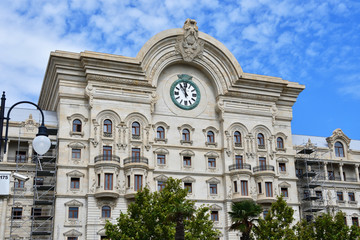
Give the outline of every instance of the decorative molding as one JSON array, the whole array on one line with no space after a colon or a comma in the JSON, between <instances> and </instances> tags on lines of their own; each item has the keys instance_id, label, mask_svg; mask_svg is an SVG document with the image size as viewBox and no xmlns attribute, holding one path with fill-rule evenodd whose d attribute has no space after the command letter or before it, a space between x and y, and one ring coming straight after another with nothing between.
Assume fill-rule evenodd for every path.
<instances>
[{"instance_id":1,"label":"decorative molding","mask_svg":"<svg viewBox=\"0 0 360 240\"><path fill-rule=\"evenodd\" d=\"M187 176L181 179L183 182L192 182L190 183L197 181L195 179L189 176Z\"/></svg>"},{"instance_id":2,"label":"decorative molding","mask_svg":"<svg viewBox=\"0 0 360 240\"><path fill-rule=\"evenodd\" d=\"M80 142L72 142L67 145L69 148L76 149L85 149L86 147L86 145Z\"/></svg>"},{"instance_id":3,"label":"decorative molding","mask_svg":"<svg viewBox=\"0 0 360 240\"><path fill-rule=\"evenodd\" d=\"M213 204L209 206L209 209L212 210L222 210L222 207L216 204Z\"/></svg>"},{"instance_id":4,"label":"decorative molding","mask_svg":"<svg viewBox=\"0 0 360 240\"><path fill-rule=\"evenodd\" d=\"M77 170L74 170L65 174L69 177L84 177L85 175L85 174Z\"/></svg>"},{"instance_id":5,"label":"decorative molding","mask_svg":"<svg viewBox=\"0 0 360 240\"><path fill-rule=\"evenodd\" d=\"M221 181L216 178L213 177L213 178L206 180L206 183L219 184Z\"/></svg>"},{"instance_id":6,"label":"decorative molding","mask_svg":"<svg viewBox=\"0 0 360 240\"><path fill-rule=\"evenodd\" d=\"M65 236L68 237L77 237L82 236L82 233L74 229L72 229L62 234Z\"/></svg>"},{"instance_id":7,"label":"decorative molding","mask_svg":"<svg viewBox=\"0 0 360 240\"><path fill-rule=\"evenodd\" d=\"M347 145L347 149L349 149L349 147L351 140L350 138L346 136L340 128L334 130L332 136L326 138L326 140L328 144L329 148L332 148L337 140L341 140Z\"/></svg>"},{"instance_id":8,"label":"decorative molding","mask_svg":"<svg viewBox=\"0 0 360 240\"><path fill-rule=\"evenodd\" d=\"M82 204L81 202L74 199L70 201L69 201L64 204L66 206L83 206L83 202Z\"/></svg>"},{"instance_id":9,"label":"decorative molding","mask_svg":"<svg viewBox=\"0 0 360 240\"><path fill-rule=\"evenodd\" d=\"M159 181L165 181L165 183L168 179L168 177L164 175L160 175L156 177L155 176L154 180Z\"/></svg>"},{"instance_id":10,"label":"decorative molding","mask_svg":"<svg viewBox=\"0 0 360 240\"><path fill-rule=\"evenodd\" d=\"M179 153L181 156L195 156L195 153L191 150L184 150Z\"/></svg>"}]
</instances>

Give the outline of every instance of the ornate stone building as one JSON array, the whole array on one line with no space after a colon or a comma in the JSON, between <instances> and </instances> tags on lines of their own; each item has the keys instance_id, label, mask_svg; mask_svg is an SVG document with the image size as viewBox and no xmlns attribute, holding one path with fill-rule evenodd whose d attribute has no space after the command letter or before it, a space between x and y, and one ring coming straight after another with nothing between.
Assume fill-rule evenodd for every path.
<instances>
[{"instance_id":1,"label":"ornate stone building","mask_svg":"<svg viewBox=\"0 0 360 240\"><path fill-rule=\"evenodd\" d=\"M223 44L203 32L199 32L195 21L187 19L183 28L167 30L156 35L146 43L135 58L86 51L79 53L56 51L51 53L39 101L39 107L57 115L57 160L55 209L53 223L53 239L100 239L105 236L104 226L106 219L115 222L121 211L125 211L139 189L146 186L153 191L161 190L169 176L180 179L189 191L189 198L210 206L212 219L222 234L220 239L238 239L238 233L227 231L231 223L228 213L232 202L251 198L262 205L265 213L278 194L284 194L288 203L295 211L295 218L299 219L303 214L297 188L298 178L295 169L295 159L299 159L297 145L302 145L300 136L291 136L292 107L304 86L280 78L253 74L243 72L237 60ZM360 146L357 151L348 149L346 155L355 154L358 162Z\"/></svg>"}]
</instances>

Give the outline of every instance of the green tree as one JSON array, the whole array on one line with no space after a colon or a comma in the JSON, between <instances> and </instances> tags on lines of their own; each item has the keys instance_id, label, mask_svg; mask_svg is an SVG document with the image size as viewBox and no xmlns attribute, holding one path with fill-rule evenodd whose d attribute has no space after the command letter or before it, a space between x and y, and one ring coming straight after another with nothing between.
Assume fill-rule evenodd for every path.
<instances>
[{"instance_id":1,"label":"green tree","mask_svg":"<svg viewBox=\"0 0 360 240\"><path fill-rule=\"evenodd\" d=\"M187 190L181 187L181 180L169 178L163 190L151 193L147 187L136 194L134 203L129 204L127 213L121 213L115 225L107 221L105 228L107 236L112 239L142 240L155 239L169 240L178 239L194 240L197 239L215 239L219 236L219 231L213 229L213 223L210 219L209 212L209 208L202 206L195 209L195 202L190 200L186 199L187 194Z\"/></svg>"},{"instance_id":2,"label":"green tree","mask_svg":"<svg viewBox=\"0 0 360 240\"><path fill-rule=\"evenodd\" d=\"M337 212L335 216L333 216L329 213L323 214L317 217L314 222L308 222L304 220L297 224L296 228L297 230L297 235L299 240L339 240L337 239L346 240L354 240L358 239L360 235L360 231L359 227L355 226L349 227L345 224L344 217L345 219L345 214L341 212Z\"/></svg>"},{"instance_id":3,"label":"green tree","mask_svg":"<svg viewBox=\"0 0 360 240\"><path fill-rule=\"evenodd\" d=\"M255 221L257 221L257 218L262 211L262 210L261 206L257 205L254 201L250 200L246 200L244 201L232 203L231 210L229 214L232 220L232 225L230 226L230 230L237 230L243 233L241 239L246 240L252 239L251 238L251 231Z\"/></svg>"},{"instance_id":4,"label":"green tree","mask_svg":"<svg viewBox=\"0 0 360 240\"><path fill-rule=\"evenodd\" d=\"M272 203L269 213L266 215L265 219L258 219L258 226L254 227L254 232L256 239L261 240L279 240L283 239L290 240L296 239L294 230L291 225L294 220L293 216L294 210L288 206L286 202L281 195L279 196L276 202Z\"/></svg>"}]
</instances>

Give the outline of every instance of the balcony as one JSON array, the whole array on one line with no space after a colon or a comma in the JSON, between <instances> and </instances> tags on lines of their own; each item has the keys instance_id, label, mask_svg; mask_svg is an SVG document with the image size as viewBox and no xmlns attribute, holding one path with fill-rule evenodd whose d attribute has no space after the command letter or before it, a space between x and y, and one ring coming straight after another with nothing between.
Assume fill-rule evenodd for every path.
<instances>
[{"instance_id":1,"label":"balcony","mask_svg":"<svg viewBox=\"0 0 360 240\"><path fill-rule=\"evenodd\" d=\"M276 197L272 196L267 196L264 194L258 194L256 202L259 203L268 203L270 204L276 201Z\"/></svg>"},{"instance_id":2,"label":"balcony","mask_svg":"<svg viewBox=\"0 0 360 240\"><path fill-rule=\"evenodd\" d=\"M102 187L97 187L95 193L95 197L98 198L118 198L120 195L117 189L115 188L110 189L112 190L106 190Z\"/></svg>"},{"instance_id":3,"label":"balcony","mask_svg":"<svg viewBox=\"0 0 360 240\"><path fill-rule=\"evenodd\" d=\"M229 171L233 173L244 173L251 174L251 165L249 164L244 163L242 164L233 164L229 166Z\"/></svg>"},{"instance_id":4,"label":"balcony","mask_svg":"<svg viewBox=\"0 0 360 240\"><path fill-rule=\"evenodd\" d=\"M115 155L103 155L103 154L95 157L94 160L95 166L100 166L104 165L109 166L120 167L120 157L119 157Z\"/></svg>"},{"instance_id":5,"label":"balcony","mask_svg":"<svg viewBox=\"0 0 360 240\"><path fill-rule=\"evenodd\" d=\"M253 200L253 198L249 195L241 195L241 193L240 192L236 192L232 194L232 201L235 202L247 200Z\"/></svg>"},{"instance_id":6,"label":"balcony","mask_svg":"<svg viewBox=\"0 0 360 240\"><path fill-rule=\"evenodd\" d=\"M137 167L144 168L148 169L148 158L141 156L133 156L124 159L124 166L126 168L124 169Z\"/></svg>"},{"instance_id":7,"label":"balcony","mask_svg":"<svg viewBox=\"0 0 360 240\"><path fill-rule=\"evenodd\" d=\"M257 166L253 168L253 171L255 175L275 175L275 170L274 166L270 165L259 165L261 166Z\"/></svg>"}]
</instances>

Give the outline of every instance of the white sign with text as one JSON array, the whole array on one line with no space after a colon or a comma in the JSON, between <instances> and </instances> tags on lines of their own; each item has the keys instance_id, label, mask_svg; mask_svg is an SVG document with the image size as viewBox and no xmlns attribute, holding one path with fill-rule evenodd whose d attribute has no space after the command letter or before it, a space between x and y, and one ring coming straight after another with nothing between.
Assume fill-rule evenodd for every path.
<instances>
[{"instance_id":1,"label":"white sign with text","mask_svg":"<svg viewBox=\"0 0 360 240\"><path fill-rule=\"evenodd\" d=\"M9 195L10 183L11 172L0 172L0 195Z\"/></svg>"}]
</instances>

